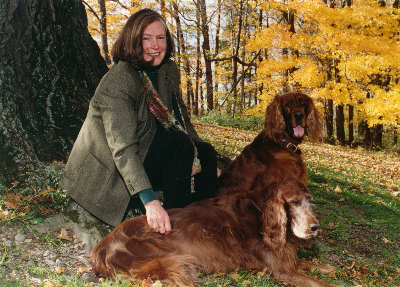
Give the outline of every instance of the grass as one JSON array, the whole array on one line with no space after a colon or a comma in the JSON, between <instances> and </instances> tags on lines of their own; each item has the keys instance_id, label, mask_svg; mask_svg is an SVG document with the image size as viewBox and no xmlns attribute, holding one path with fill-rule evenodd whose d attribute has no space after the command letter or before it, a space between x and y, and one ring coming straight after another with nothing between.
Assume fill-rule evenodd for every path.
<instances>
[{"instance_id":1,"label":"grass","mask_svg":"<svg viewBox=\"0 0 400 287\"><path fill-rule=\"evenodd\" d=\"M320 264L334 266L335 272L325 276L317 270L310 275L326 282L341 286L400 286L400 158L393 153L367 151L361 148L351 149L320 144L303 143L301 147L308 167L309 178L308 185L313 196L313 203L323 230L322 234L311 246L305 245L298 250L299 257L314 261ZM14 264L16 258L24 257L25 249L16 246L8 247L0 241L0 286L89 286L85 279L76 274L67 273L57 274L51 269L38 263L28 266L24 260ZM0 222L0 235L5 227L21 224L20 232L29 232L31 224L47 216L43 211L54 210L59 213L65 204L67 198L58 187L60 172L53 171L54 182L48 189L53 197L52 201L40 200L41 191L24 191L15 186L12 190L13 194L23 193L26 198L20 201L22 205L2 218ZM256 136L257 132L246 131L196 122L195 126L201 136L214 145L220 153L232 157L236 155ZM268 272L248 272L240 271L227 274L204 275L202 286L283 286L267 276ZM49 247L66 246L64 242L50 235L35 234L36 239L42 244ZM143 286L147 284L135 285L127 281L121 280L113 281L105 280L93 285L118 287ZM3 283L1 278L15 270L22 271L29 274L30 281L16 278ZM0 190L0 211L7 211L3 204L11 198L5 194L8 189ZM32 278L36 278L37 282L33 285ZM28 211L24 206L31 206Z\"/></svg>"}]
</instances>

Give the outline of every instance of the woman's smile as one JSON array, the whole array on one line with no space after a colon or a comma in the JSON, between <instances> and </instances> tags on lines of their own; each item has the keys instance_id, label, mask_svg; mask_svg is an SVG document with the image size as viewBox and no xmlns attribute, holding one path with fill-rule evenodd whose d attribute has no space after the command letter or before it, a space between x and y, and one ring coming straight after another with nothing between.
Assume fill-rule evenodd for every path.
<instances>
[{"instance_id":1,"label":"woman's smile","mask_svg":"<svg viewBox=\"0 0 400 287\"><path fill-rule=\"evenodd\" d=\"M160 65L164 58L166 53L167 44L166 39L166 31L164 25L158 21L154 21L146 27L143 31L142 39L143 57L146 62L151 62L151 66L156 66Z\"/></svg>"}]
</instances>

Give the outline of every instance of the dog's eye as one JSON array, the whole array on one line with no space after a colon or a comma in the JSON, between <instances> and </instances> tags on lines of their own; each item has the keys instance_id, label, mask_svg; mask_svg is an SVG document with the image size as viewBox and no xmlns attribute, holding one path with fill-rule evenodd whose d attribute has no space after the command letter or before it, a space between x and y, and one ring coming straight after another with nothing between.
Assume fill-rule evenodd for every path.
<instances>
[{"instance_id":1,"label":"dog's eye","mask_svg":"<svg viewBox=\"0 0 400 287\"><path fill-rule=\"evenodd\" d=\"M301 201L299 200L300 201L295 201L290 203L290 205L300 205Z\"/></svg>"},{"instance_id":2,"label":"dog's eye","mask_svg":"<svg viewBox=\"0 0 400 287\"><path fill-rule=\"evenodd\" d=\"M301 102L302 107L303 106L307 106L307 103L305 102Z\"/></svg>"},{"instance_id":3,"label":"dog's eye","mask_svg":"<svg viewBox=\"0 0 400 287\"><path fill-rule=\"evenodd\" d=\"M286 102L285 107L290 108L291 108L292 104L291 103L287 103Z\"/></svg>"}]
</instances>

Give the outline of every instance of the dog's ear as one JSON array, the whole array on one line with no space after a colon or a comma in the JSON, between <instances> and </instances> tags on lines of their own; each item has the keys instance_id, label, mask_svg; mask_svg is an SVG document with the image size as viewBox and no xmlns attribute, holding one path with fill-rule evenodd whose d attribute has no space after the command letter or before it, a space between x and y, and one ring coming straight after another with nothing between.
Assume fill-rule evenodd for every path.
<instances>
[{"instance_id":1,"label":"dog's ear","mask_svg":"<svg viewBox=\"0 0 400 287\"><path fill-rule=\"evenodd\" d=\"M262 214L262 228L261 232L263 235L263 240L266 245L271 249L278 252L282 250L286 243L287 221L287 217L285 208L285 204L284 200L275 197L268 200Z\"/></svg>"},{"instance_id":2,"label":"dog's ear","mask_svg":"<svg viewBox=\"0 0 400 287\"><path fill-rule=\"evenodd\" d=\"M286 126L283 115L282 110L281 97L280 95L276 95L273 100L271 104L267 107L265 117L265 124L266 136L271 139L272 139L276 142L279 142L281 134L282 134L282 130L284 130Z\"/></svg>"},{"instance_id":3,"label":"dog's ear","mask_svg":"<svg viewBox=\"0 0 400 287\"><path fill-rule=\"evenodd\" d=\"M307 132L309 136L312 141L319 141L321 138L321 130L318 112L311 98L308 98L308 104L307 109L308 113L307 120Z\"/></svg>"}]
</instances>

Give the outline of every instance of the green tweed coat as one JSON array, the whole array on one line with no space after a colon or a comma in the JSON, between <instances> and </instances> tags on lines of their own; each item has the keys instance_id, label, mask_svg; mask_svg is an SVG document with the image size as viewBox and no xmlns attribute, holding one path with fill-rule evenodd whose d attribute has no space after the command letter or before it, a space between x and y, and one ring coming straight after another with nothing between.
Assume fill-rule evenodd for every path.
<instances>
[{"instance_id":1,"label":"green tweed coat","mask_svg":"<svg viewBox=\"0 0 400 287\"><path fill-rule=\"evenodd\" d=\"M149 111L145 101L145 92L143 84L137 71L127 62L121 61L113 66L103 78L97 88L95 94L90 102L88 113L71 152L65 169L62 186L76 202L88 211L105 222L116 227L122 220L127 208L131 196L141 191L152 187L143 166L143 162L156 130L156 119ZM176 64L169 59L161 66L157 75L158 92L170 111L172 111L172 97L174 93L177 97L189 135L196 141L200 140L190 121L186 107L179 93L180 76Z\"/></svg>"}]
</instances>

